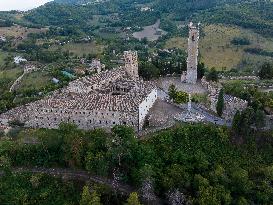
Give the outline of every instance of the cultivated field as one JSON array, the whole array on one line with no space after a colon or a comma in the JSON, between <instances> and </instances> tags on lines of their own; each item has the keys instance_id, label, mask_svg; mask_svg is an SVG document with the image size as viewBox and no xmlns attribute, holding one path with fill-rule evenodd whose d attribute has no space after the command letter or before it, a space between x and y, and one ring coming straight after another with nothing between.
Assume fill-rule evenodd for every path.
<instances>
[{"instance_id":1,"label":"cultivated field","mask_svg":"<svg viewBox=\"0 0 273 205\"><path fill-rule=\"evenodd\" d=\"M66 44L62 46L53 46L49 49L54 50L60 47L63 51L67 51L67 50L79 56L82 56L84 54L101 54L103 52L104 46L96 44L97 43L92 42L90 43L72 43Z\"/></svg>"},{"instance_id":2,"label":"cultivated field","mask_svg":"<svg viewBox=\"0 0 273 205\"><path fill-rule=\"evenodd\" d=\"M38 71L30 73L25 75L22 80L19 87L18 86L18 91L21 91L34 88L36 89L40 89L40 88L44 87L51 82L51 77L49 73L41 70L42 71Z\"/></svg>"},{"instance_id":3,"label":"cultivated field","mask_svg":"<svg viewBox=\"0 0 273 205\"><path fill-rule=\"evenodd\" d=\"M244 64L244 68L254 70L258 65L264 61L271 59L263 56L251 55L244 52L244 48L251 47L258 47L263 49L267 51L273 51L273 39L267 39L251 31L239 28L240 27L229 27L222 25L207 25L203 27L203 35L200 40L200 52L201 60L210 68L214 67L219 70L228 70L234 68L241 68ZM176 37L167 41L165 47L167 48L171 48L175 47L185 49L187 48L187 38ZM233 45L229 42L235 37L247 37L251 41L251 45L247 46L239 46Z\"/></svg>"},{"instance_id":4,"label":"cultivated field","mask_svg":"<svg viewBox=\"0 0 273 205\"><path fill-rule=\"evenodd\" d=\"M27 28L20 26L13 26L11 27L0 27L0 35L4 36L17 38L20 37L26 38L29 33L38 33L46 31L46 29L39 29L31 28Z\"/></svg>"}]
</instances>

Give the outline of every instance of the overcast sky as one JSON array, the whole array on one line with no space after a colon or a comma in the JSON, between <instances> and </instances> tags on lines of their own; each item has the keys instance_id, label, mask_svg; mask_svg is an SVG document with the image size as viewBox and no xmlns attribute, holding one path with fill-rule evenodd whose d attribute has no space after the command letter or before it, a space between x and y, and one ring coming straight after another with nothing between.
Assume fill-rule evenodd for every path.
<instances>
[{"instance_id":1,"label":"overcast sky","mask_svg":"<svg viewBox=\"0 0 273 205\"><path fill-rule=\"evenodd\" d=\"M18 10L26 10L34 8L44 4L47 2L52 1L50 0L0 0L0 11Z\"/></svg>"}]
</instances>

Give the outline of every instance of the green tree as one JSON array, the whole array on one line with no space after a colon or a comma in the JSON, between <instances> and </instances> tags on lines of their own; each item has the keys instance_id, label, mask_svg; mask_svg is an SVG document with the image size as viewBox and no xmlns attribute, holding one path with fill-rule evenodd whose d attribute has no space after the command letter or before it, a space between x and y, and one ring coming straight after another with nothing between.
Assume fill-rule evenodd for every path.
<instances>
[{"instance_id":1,"label":"green tree","mask_svg":"<svg viewBox=\"0 0 273 205\"><path fill-rule=\"evenodd\" d=\"M93 205L102 205L101 201L100 203L100 198L99 194L95 191L93 191L91 195L91 201L90 205L92 204Z\"/></svg>"},{"instance_id":2,"label":"green tree","mask_svg":"<svg viewBox=\"0 0 273 205\"><path fill-rule=\"evenodd\" d=\"M237 199L237 204L240 205L248 205L249 204L247 200L243 197L239 197L238 201Z\"/></svg>"},{"instance_id":3,"label":"green tree","mask_svg":"<svg viewBox=\"0 0 273 205\"><path fill-rule=\"evenodd\" d=\"M170 167L167 168L165 173L163 176L163 185L166 190L173 190L176 188L183 189L188 186L189 186L190 182L190 175L186 170L184 166L176 164L175 164Z\"/></svg>"},{"instance_id":4,"label":"green tree","mask_svg":"<svg viewBox=\"0 0 273 205\"><path fill-rule=\"evenodd\" d=\"M101 176L106 176L108 175L109 167L109 163L105 155L106 155L105 153L101 152L94 153L90 151L90 152L87 153L86 160L86 164L85 166L87 170L92 172Z\"/></svg>"},{"instance_id":5,"label":"green tree","mask_svg":"<svg viewBox=\"0 0 273 205\"><path fill-rule=\"evenodd\" d=\"M218 96L218 100L216 105L216 109L218 116L219 116L221 117L223 113L224 107L224 93L223 89L221 89Z\"/></svg>"},{"instance_id":6,"label":"green tree","mask_svg":"<svg viewBox=\"0 0 273 205\"><path fill-rule=\"evenodd\" d=\"M197 68L197 73L198 79L200 79L204 76L205 72L205 65L202 61L201 64L199 61Z\"/></svg>"},{"instance_id":7,"label":"green tree","mask_svg":"<svg viewBox=\"0 0 273 205\"><path fill-rule=\"evenodd\" d=\"M259 73L259 77L262 79L273 79L273 65L269 63L264 63L261 67Z\"/></svg>"},{"instance_id":8,"label":"green tree","mask_svg":"<svg viewBox=\"0 0 273 205\"><path fill-rule=\"evenodd\" d=\"M237 111L234 116L233 118L232 125L232 130L237 134L239 133L240 127L241 115L240 111L237 110Z\"/></svg>"},{"instance_id":9,"label":"green tree","mask_svg":"<svg viewBox=\"0 0 273 205\"><path fill-rule=\"evenodd\" d=\"M185 92L179 91L179 93L178 91L174 100L175 103L180 104L188 102L189 98L189 95Z\"/></svg>"},{"instance_id":10,"label":"green tree","mask_svg":"<svg viewBox=\"0 0 273 205\"><path fill-rule=\"evenodd\" d=\"M102 205L100 201L100 196L96 193L98 192L94 191L90 194L90 192L88 186L84 186L83 189L80 202L80 205Z\"/></svg>"},{"instance_id":11,"label":"green tree","mask_svg":"<svg viewBox=\"0 0 273 205\"><path fill-rule=\"evenodd\" d=\"M239 195L245 195L250 193L253 186L253 182L250 180L249 176L248 171L241 168L233 168L235 169L231 170L231 181L232 179L231 187L231 191Z\"/></svg>"},{"instance_id":12,"label":"green tree","mask_svg":"<svg viewBox=\"0 0 273 205\"><path fill-rule=\"evenodd\" d=\"M11 173L10 171L11 165L11 161L8 157L2 156L0 156L0 171L4 171L6 173Z\"/></svg>"},{"instance_id":13,"label":"green tree","mask_svg":"<svg viewBox=\"0 0 273 205\"><path fill-rule=\"evenodd\" d=\"M259 129L263 128L265 125L265 115L264 111L260 110L257 110L255 113L254 119L255 125L256 128Z\"/></svg>"},{"instance_id":14,"label":"green tree","mask_svg":"<svg viewBox=\"0 0 273 205\"><path fill-rule=\"evenodd\" d=\"M123 126L115 126L112 130L112 135L108 140L108 145L109 147L108 152L108 156L110 156L112 164L114 166L118 165L119 167L123 166L128 167L130 167L132 162L134 161L134 153L137 149L137 140L136 140L134 131L131 127ZM122 163L125 162L127 163Z\"/></svg>"},{"instance_id":15,"label":"green tree","mask_svg":"<svg viewBox=\"0 0 273 205\"><path fill-rule=\"evenodd\" d=\"M158 78L160 74L160 70L153 64L150 62L141 62L139 68L139 72L140 76L141 76L146 80L151 80L153 78Z\"/></svg>"},{"instance_id":16,"label":"green tree","mask_svg":"<svg viewBox=\"0 0 273 205\"><path fill-rule=\"evenodd\" d=\"M175 99L177 94L177 90L174 84L171 84L169 87L168 92L170 99L174 99L173 100Z\"/></svg>"},{"instance_id":17,"label":"green tree","mask_svg":"<svg viewBox=\"0 0 273 205\"><path fill-rule=\"evenodd\" d=\"M127 201L127 205L141 205L140 201L139 200L138 194L136 192L132 192L129 197Z\"/></svg>"},{"instance_id":18,"label":"green tree","mask_svg":"<svg viewBox=\"0 0 273 205\"><path fill-rule=\"evenodd\" d=\"M207 75L208 76L206 76L208 81L212 81L217 82L219 78L218 75L218 73L215 68L212 68Z\"/></svg>"},{"instance_id":19,"label":"green tree","mask_svg":"<svg viewBox=\"0 0 273 205\"><path fill-rule=\"evenodd\" d=\"M240 132L241 130L240 134L246 136L250 136L251 126L253 124L254 120L254 113L255 113L253 108L249 107L242 111L241 115L240 126Z\"/></svg>"}]
</instances>

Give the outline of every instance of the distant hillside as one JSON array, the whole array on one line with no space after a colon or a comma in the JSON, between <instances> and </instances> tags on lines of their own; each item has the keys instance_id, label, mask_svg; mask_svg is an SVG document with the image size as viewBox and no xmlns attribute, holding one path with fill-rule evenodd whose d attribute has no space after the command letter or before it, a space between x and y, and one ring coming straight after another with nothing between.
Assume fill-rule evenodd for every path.
<instances>
[{"instance_id":1,"label":"distant hillside","mask_svg":"<svg viewBox=\"0 0 273 205\"><path fill-rule=\"evenodd\" d=\"M44 26L56 26L73 25L77 25L79 26L84 25L85 20L91 17L92 17L93 13L87 9L80 6L73 5L73 6L65 4L60 4L56 3L52 2L54 3L49 3L36 9L32 11L27 15L25 17L28 21L32 22L32 23ZM89 16L88 18L86 17Z\"/></svg>"},{"instance_id":2,"label":"distant hillside","mask_svg":"<svg viewBox=\"0 0 273 205\"><path fill-rule=\"evenodd\" d=\"M119 17L121 21L114 25L118 26L144 26L151 23L151 22L158 18L162 18L167 16L171 20L182 20L189 19L200 12L208 9L212 9L218 6L221 7L227 3L232 4L235 2L243 2L246 0L197 0L172 0L172 4L166 4L166 0L113 0L109 1L101 0L55 0L55 1L47 4L32 11L26 18L30 21L34 23L48 26L53 24L54 25L62 26L67 23L67 20L73 19L78 21L82 20L86 23L88 19L92 19L92 15L106 15L115 13L119 13ZM148 6L152 8L153 12L140 12L140 7L144 6ZM94 3L98 3L100 2L105 2L102 4L91 4ZM88 4L84 6L83 4Z\"/></svg>"},{"instance_id":3,"label":"distant hillside","mask_svg":"<svg viewBox=\"0 0 273 205\"><path fill-rule=\"evenodd\" d=\"M117 20L113 25L109 24L109 26L121 27L124 26L145 26L158 18L164 19L170 21L187 21L191 19L205 23L223 23L229 25L236 25L247 29L251 29L263 35L273 36L273 2L265 0L264 1L246 0L172 0L170 4L166 4L166 0L113 0L109 1L99 0L56 0L52 3L49 3L44 6L35 9L26 16L27 20L36 24L47 26L54 25L59 26L63 26L67 24L75 23L86 24L88 20L92 20L93 15L106 15L118 13ZM148 12L140 12L140 7L144 6L152 7L152 11ZM90 4L83 6L82 4L98 2L103 2L103 4ZM172 27L170 23L167 27Z\"/></svg>"},{"instance_id":4,"label":"distant hillside","mask_svg":"<svg viewBox=\"0 0 273 205\"><path fill-rule=\"evenodd\" d=\"M231 4L220 6L213 8L200 12L197 16L196 14L196 19L203 22L210 23L223 23L229 25L236 25L244 28L253 30L258 33L264 36L271 37L273 36L273 2L267 1L253 1L244 3L236 4Z\"/></svg>"},{"instance_id":5,"label":"distant hillside","mask_svg":"<svg viewBox=\"0 0 273 205\"><path fill-rule=\"evenodd\" d=\"M83 4L93 1L91 0L54 0L54 2L62 4Z\"/></svg>"}]
</instances>

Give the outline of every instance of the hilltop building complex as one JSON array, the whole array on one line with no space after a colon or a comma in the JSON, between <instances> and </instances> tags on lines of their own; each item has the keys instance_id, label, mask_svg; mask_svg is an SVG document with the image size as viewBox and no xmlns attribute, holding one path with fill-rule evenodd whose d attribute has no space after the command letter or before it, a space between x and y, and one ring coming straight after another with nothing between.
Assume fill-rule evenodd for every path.
<instances>
[{"instance_id":1,"label":"hilltop building complex","mask_svg":"<svg viewBox=\"0 0 273 205\"><path fill-rule=\"evenodd\" d=\"M68 86L54 92L49 96L41 100L22 106L18 107L0 115L0 125L7 125L12 121L18 121L22 123L27 127L40 128L57 128L61 122L75 124L82 129L105 128L110 128L116 125L129 125L135 128L135 130L141 130L144 124L147 115L157 98L157 91L156 87L153 83L140 80L138 76L138 71L137 52L127 51L124 53L125 65L116 69L101 72L94 75L81 78L71 82Z\"/></svg>"},{"instance_id":2,"label":"hilltop building complex","mask_svg":"<svg viewBox=\"0 0 273 205\"><path fill-rule=\"evenodd\" d=\"M123 57L124 65L112 70L105 70L105 65L101 64L100 59L93 59L88 69L89 73L96 73L70 82L68 86L55 91L51 94L43 99L10 110L0 115L0 127L8 127L11 122L21 122L25 127L38 128L58 128L61 123L71 123L77 125L80 129L111 128L116 125L127 125L131 126L137 131L141 131L146 121L150 119L154 112L148 113L155 103L158 97L158 87L153 83L148 81L144 81L139 77L138 60L138 54L134 51L125 51ZM163 92L159 90L159 98L164 100L168 99L168 89L171 84L175 84L179 90L192 94L199 93L203 94L208 94L208 103L203 106L211 111L216 112L216 106L221 85L206 80L206 76L201 79L201 84L197 82L198 51L199 33L199 24L197 27L190 23L189 28L188 48L187 71L182 73L181 82L179 77L171 80L165 78L161 83ZM231 122L237 110L242 111L248 106L247 102L241 99L228 95L224 95L224 101L223 120ZM187 122L198 121L210 121L214 117L209 117L199 110L191 108L191 102L188 103L188 111L169 116L160 115L164 118L180 120ZM166 111L157 103L152 110ZM62 73L72 79L75 77L66 71L62 71ZM52 79L55 84L59 83L59 79ZM85 64L83 58L81 63ZM158 117L159 122L162 117Z\"/></svg>"}]
</instances>

